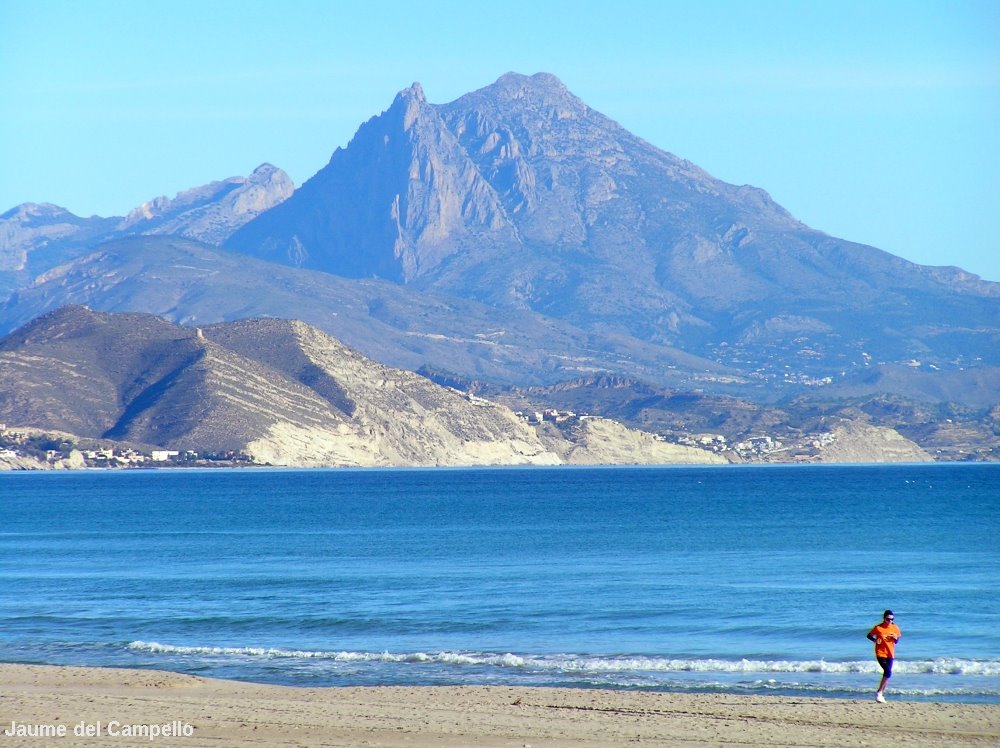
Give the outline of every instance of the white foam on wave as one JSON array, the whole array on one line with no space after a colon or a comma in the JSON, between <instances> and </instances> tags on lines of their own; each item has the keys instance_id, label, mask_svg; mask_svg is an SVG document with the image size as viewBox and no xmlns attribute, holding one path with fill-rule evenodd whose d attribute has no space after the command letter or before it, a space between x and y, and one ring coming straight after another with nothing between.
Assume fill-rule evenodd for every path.
<instances>
[{"instance_id":1,"label":"white foam on wave","mask_svg":"<svg viewBox=\"0 0 1000 748\"><path fill-rule=\"evenodd\" d=\"M509 668L538 671L555 671L569 673L748 673L831 673L835 674L876 673L879 669L875 661L777 660L748 659L732 660L709 658L610 657L569 655L532 656L507 653L459 652L417 652L407 653L307 650L255 647L182 646L134 640L128 646L129 650L166 655L224 657L322 659L340 662L378 662ZM1000 660L970 660L955 658L939 658L934 660L912 661L896 661L896 673L979 676L1000 676Z\"/></svg>"}]
</instances>

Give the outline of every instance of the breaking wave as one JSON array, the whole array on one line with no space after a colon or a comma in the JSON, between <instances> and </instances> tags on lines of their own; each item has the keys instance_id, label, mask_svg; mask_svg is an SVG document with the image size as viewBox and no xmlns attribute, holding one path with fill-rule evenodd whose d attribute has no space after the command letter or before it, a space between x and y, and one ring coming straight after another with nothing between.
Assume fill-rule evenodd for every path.
<instances>
[{"instance_id":1,"label":"breaking wave","mask_svg":"<svg viewBox=\"0 0 1000 748\"><path fill-rule=\"evenodd\" d=\"M128 650L147 653L190 657L319 660L348 663L434 664L455 667L469 666L555 672L568 674L659 673L777 674L786 673L875 674L879 666L873 661L791 660L639 657L619 656L551 655L519 655L511 653L467 652L412 652L408 653L308 650L258 647L179 646L154 642L134 641L128 644ZM955 658L939 658L934 660L896 661L895 672L905 674L980 676L1000 676L1000 660L974 660Z\"/></svg>"}]
</instances>

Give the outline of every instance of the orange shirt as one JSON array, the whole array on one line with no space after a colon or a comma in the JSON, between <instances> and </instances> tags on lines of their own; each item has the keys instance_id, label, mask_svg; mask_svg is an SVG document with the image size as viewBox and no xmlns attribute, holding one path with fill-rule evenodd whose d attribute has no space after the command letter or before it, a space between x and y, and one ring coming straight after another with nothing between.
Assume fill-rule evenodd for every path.
<instances>
[{"instance_id":1,"label":"orange shirt","mask_svg":"<svg viewBox=\"0 0 1000 748\"><path fill-rule=\"evenodd\" d=\"M901 632L898 626L893 623L887 623L883 622L877 625L869 632L869 636L875 635L875 656L885 658L894 658L895 643L901 636Z\"/></svg>"}]
</instances>

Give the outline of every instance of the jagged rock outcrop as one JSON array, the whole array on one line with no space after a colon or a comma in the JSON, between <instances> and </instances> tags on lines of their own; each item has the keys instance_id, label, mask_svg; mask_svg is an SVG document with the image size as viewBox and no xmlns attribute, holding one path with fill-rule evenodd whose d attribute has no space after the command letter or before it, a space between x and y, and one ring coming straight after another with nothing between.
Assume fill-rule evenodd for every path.
<instances>
[{"instance_id":1,"label":"jagged rock outcrop","mask_svg":"<svg viewBox=\"0 0 1000 748\"><path fill-rule=\"evenodd\" d=\"M253 171L249 177L233 177L182 192L172 199L162 196L135 208L115 227L115 232L123 236L133 234L182 236L215 245L220 244L241 226L290 197L294 191L294 184L285 172L269 164L263 164Z\"/></svg>"}]
</instances>

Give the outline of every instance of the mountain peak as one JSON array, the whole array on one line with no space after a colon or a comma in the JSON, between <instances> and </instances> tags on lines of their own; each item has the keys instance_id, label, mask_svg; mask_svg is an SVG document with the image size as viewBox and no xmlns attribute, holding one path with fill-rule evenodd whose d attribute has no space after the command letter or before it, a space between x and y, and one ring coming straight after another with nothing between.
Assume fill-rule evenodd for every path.
<instances>
[{"instance_id":1,"label":"mountain peak","mask_svg":"<svg viewBox=\"0 0 1000 748\"><path fill-rule=\"evenodd\" d=\"M388 112L397 112L401 114L404 130L409 130L418 119L422 109L428 105L422 87L418 82L414 82L410 87L402 90L398 93Z\"/></svg>"},{"instance_id":2,"label":"mountain peak","mask_svg":"<svg viewBox=\"0 0 1000 748\"><path fill-rule=\"evenodd\" d=\"M419 82L414 82L410 87L401 91L399 96L405 98L411 98L418 102L425 102L426 98L422 87Z\"/></svg>"},{"instance_id":3,"label":"mountain peak","mask_svg":"<svg viewBox=\"0 0 1000 748\"><path fill-rule=\"evenodd\" d=\"M269 178L273 176L284 174L283 170L269 163L265 162L255 168L248 178L250 180L259 180Z\"/></svg>"},{"instance_id":4,"label":"mountain peak","mask_svg":"<svg viewBox=\"0 0 1000 748\"><path fill-rule=\"evenodd\" d=\"M396 96L390 108L390 109L403 108L408 111L419 107L427 103L425 95L422 87L418 82L414 82L410 87L402 89Z\"/></svg>"},{"instance_id":5,"label":"mountain peak","mask_svg":"<svg viewBox=\"0 0 1000 748\"><path fill-rule=\"evenodd\" d=\"M511 71L501 76L496 82L498 86L543 89L568 92L567 88L557 76L546 72L539 72L530 76Z\"/></svg>"},{"instance_id":6,"label":"mountain peak","mask_svg":"<svg viewBox=\"0 0 1000 748\"><path fill-rule=\"evenodd\" d=\"M536 105L541 104L552 105L570 103L583 105L581 101L566 87L558 77L549 73L540 72L530 76L514 72L508 72L502 76L493 84L481 90L482 93L501 102L506 103L522 100Z\"/></svg>"},{"instance_id":7,"label":"mountain peak","mask_svg":"<svg viewBox=\"0 0 1000 748\"><path fill-rule=\"evenodd\" d=\"M509 71L492 84L467 94L452 102L439 107L446 120L451 120L451 127L455 126L454 117L467 117L470 113L477 122L475 129L479 130L482 122L504 123L512 130L532 131L535 136L544 138L554 122L580 123L593 118L596 114L555 76L544 72L529 76ZM606 123L602 120L597 126L603 128Z\"/></svg>"},{"instance_id":8,"label":"mountain peak","mask_svg":"<svg viewBox=\"0 0 1000 748\"><path fill-rule=\"evenodd\" d=\"M34 218L50 218L66 216L74 216L69 211L62 207L49 203L29 203L31 202L18 205L6 212L0 215L0 220L6 220L16 218L23 220Z\"/></svg>"}]
</instances>

